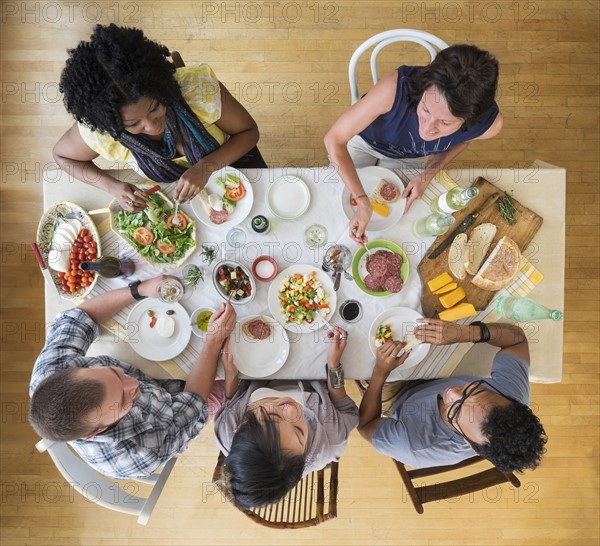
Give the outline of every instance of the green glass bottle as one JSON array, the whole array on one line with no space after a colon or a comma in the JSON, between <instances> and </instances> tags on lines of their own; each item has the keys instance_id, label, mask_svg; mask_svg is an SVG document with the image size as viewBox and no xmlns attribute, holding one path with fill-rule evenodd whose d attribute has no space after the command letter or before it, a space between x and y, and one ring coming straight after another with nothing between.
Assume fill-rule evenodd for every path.
<instances>
[{"instance_id":1,"label":"green glass bottle","mask_svg":"<svg viewBox=\"0 0 600 546\"><path fill-rule=\"evenodd\" d=\"M556 321L562 320L563 316L562 312L558 310L551 310L544 306L534 301L524 297L502 296L498 298L496 305L496 311L500 316L520 322L525 322L538 320L549 319Z\"/></svg>"},{"instance_id":2,"label":"green glass bottle","mask_svg":"<svg viewBox=\"0 0 600 546\"><path fill-rule=\"evenodd\" d=\"M432 236L438 236L447 232L451 225L455 222L455 217L438 213L433 213L426 217L416 221L413 225L413 231L415 235L422 238Z\"/></svg>"},{"instance_id":3,"label":"green glass bottle","mask_svg":"<svg viewBox=\"0 0 600 546\"><path fill-rule=\"evenodd\" d=\"M451 214L466 207L470 201L479 195L479 189L475 187L470 187L465 189L458 186L442 194L436 199L432 200L430 207L432 212L436 213Z\"/></svg>"}]
</instances>

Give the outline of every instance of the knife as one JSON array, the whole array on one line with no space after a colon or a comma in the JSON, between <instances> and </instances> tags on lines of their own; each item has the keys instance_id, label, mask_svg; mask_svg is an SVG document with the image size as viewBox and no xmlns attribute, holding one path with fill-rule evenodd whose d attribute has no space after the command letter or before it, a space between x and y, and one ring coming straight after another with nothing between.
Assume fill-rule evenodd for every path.
<instances>
[{"instance_id":1,"label":"knife","mask_svg":"<svg viewBox=\"0 0 600 546\"><path fill-rule=\"evenodd\" d=\"M476 210L465 217L459 225L429 254L428 259L435 259L449 246L458 234L466 232L473 224L478 217L488 208L496 202L500 195L500 194L496 192L488 197L484 204Z\"/></svg>"},{"instance_id":2,"label":"knife","mask_svg":"<svg viewBox=\"0 0 600 546\"><path fill-rule=\"evenodd\" d=\"M62 304L62 299L59 291L45 263L41 254L38 246L36 243L32 243L31 246L42 273L47 283L54 289L50 291L52 291L55 295L58 301L58 302Z\"/></svg>"}]
</instances>

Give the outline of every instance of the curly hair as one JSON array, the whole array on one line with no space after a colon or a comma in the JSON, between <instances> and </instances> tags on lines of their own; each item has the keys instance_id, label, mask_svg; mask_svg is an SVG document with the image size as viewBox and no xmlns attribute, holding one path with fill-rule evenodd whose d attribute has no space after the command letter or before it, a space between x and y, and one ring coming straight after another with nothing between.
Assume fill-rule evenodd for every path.
<instances>
[{"instance_id":1,"label":"curly hair","mask_svg":"<svg viewBox=\"0 0 600 546\"><path fill-rule=\"evenodd\" d=\"M535 469L540 464L541 458L545 451L547 436L539 419L528 406L514 400L508 406L496 406L491 409L482 424L482 431L489 443L477 445L477 451L479 455L489 460L502 472L522 472L526 469Z\"/></svg>"},{"instance_id":2,"label":"curly hair","mask_svg":"<svg viewBox=\"0 0 600 546\"><path fill-rule=\"evenodd\" d=\"M415 109L424 92L431 86L435 86L445 98L453 116L464 120L461 130L466 130L481 119L492 107L494 103L498 81L499 65L497 59L488 52L471 45L457 44L440 51L432 63L424 67L408 79L407 86L409 104Z\"/></svg>"},{"instance_id":3,"label":"curly hair","mask_svg":"<svg viewBox=\"0 0 600 546\"><path fill-rule=\"evenodd\" d=\"M168 48L146 38L141 30L111 24L107 26L97 25L89 41L82 41L75 49L69 50L69 57L61 75L60 85L65 107L78 121L91 129L110 134L115 139L124 130L120 112L123 106L135 103L142 97L150 97L165 105L181 100L181 91L174 77L176 67L166 58L171 55Z\"/></svg>"},{"instance_id":4,"label":"curly hair","mask_svg":"<svg viewBox=\"0 0 600 546\"><path fill-rule=\"evenodd\" d=\"M96 431L98 427L93 421L94 416L100 415L100 409L106 395L106 389L99 380L77 377L80 368L70 368L55 373L43 380L36 389L32 396L30 405L29 418L30 423L40 437L55 441L69 441L83 438Z\"/></svg>"},{"instance_id":5,"label":"curly hair","mask_svg":"<svg viewBox=\"0 0 600 546\"><path fill-rule=\"evenodd\" d=\"M301 455L287 455L281 448L277 423L270 417L264 408L260 408L261 420L250 410L245 411L243 422L235 433L229 453L224 462L222 480L226 494L230 495L236 505L244 509L257 508L278 502L301 480L305 464L305 457Z\"/></svg>"}]
</instances>

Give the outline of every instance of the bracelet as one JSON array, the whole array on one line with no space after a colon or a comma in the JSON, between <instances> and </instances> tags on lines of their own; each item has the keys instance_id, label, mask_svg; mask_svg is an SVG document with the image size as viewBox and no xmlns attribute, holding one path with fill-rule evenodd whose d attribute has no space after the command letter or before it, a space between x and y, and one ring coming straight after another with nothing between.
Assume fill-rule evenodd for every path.
<instances>
[{"instance_id":1,"label":"bracelet","mask_svg":"<svg viewBox=\"0 0 600 546\"><path fill-rule=\"evenodd\" d=\"M481 337L479 341L475 341L474 343L485 343L489 342L491 338L491 334L489 329L485 323L481 321L476 321L469 324L472 326L476 326L480 327Z\"/></svg>"},{"instance_id":2,"label":"bracelet","mask_svg":"<svg viewBox=\"0 0 600 546\"><path fill-rule=\"evenodd\" d=\"M341 362L337 368L330 368L326 362L326 373L328 374L329 380L331 384L334 389L342 388L344 385L344 373Z\"/></svg>"},{"instance_id":3,"label":"bracelet","mask_svg":"<svg viewBox=\"0 0 600 546\"><path fill-rule=\"evenodd\" d=\"M365 197L368 199L368 196L366 194L363 194L359 195L353 198L356 200L360 198Z\"/></svg>"}]
</instances>

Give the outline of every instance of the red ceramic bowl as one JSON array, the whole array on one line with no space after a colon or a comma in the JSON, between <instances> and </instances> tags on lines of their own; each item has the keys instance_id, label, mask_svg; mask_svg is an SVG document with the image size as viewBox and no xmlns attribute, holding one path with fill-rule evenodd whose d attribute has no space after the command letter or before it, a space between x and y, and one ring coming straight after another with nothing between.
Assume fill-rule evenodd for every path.
<instances>
[{"instance_id":1,"label":"red ceramic bowl","mask_svg":"<svg viewBox=\"0 0 600 546\"><path fill-rule=\"evenodd\" d=\"M251 267L252 273L256 280L263 282L268 282L274 279L278 272L278 267L276 261L272 258L268 256L260 256L256 258ZM264 271L269 271L269 263L272 268L272 272L267 276L261 276L259 273L265 274Z\"/></svg>"}]
</instances>

